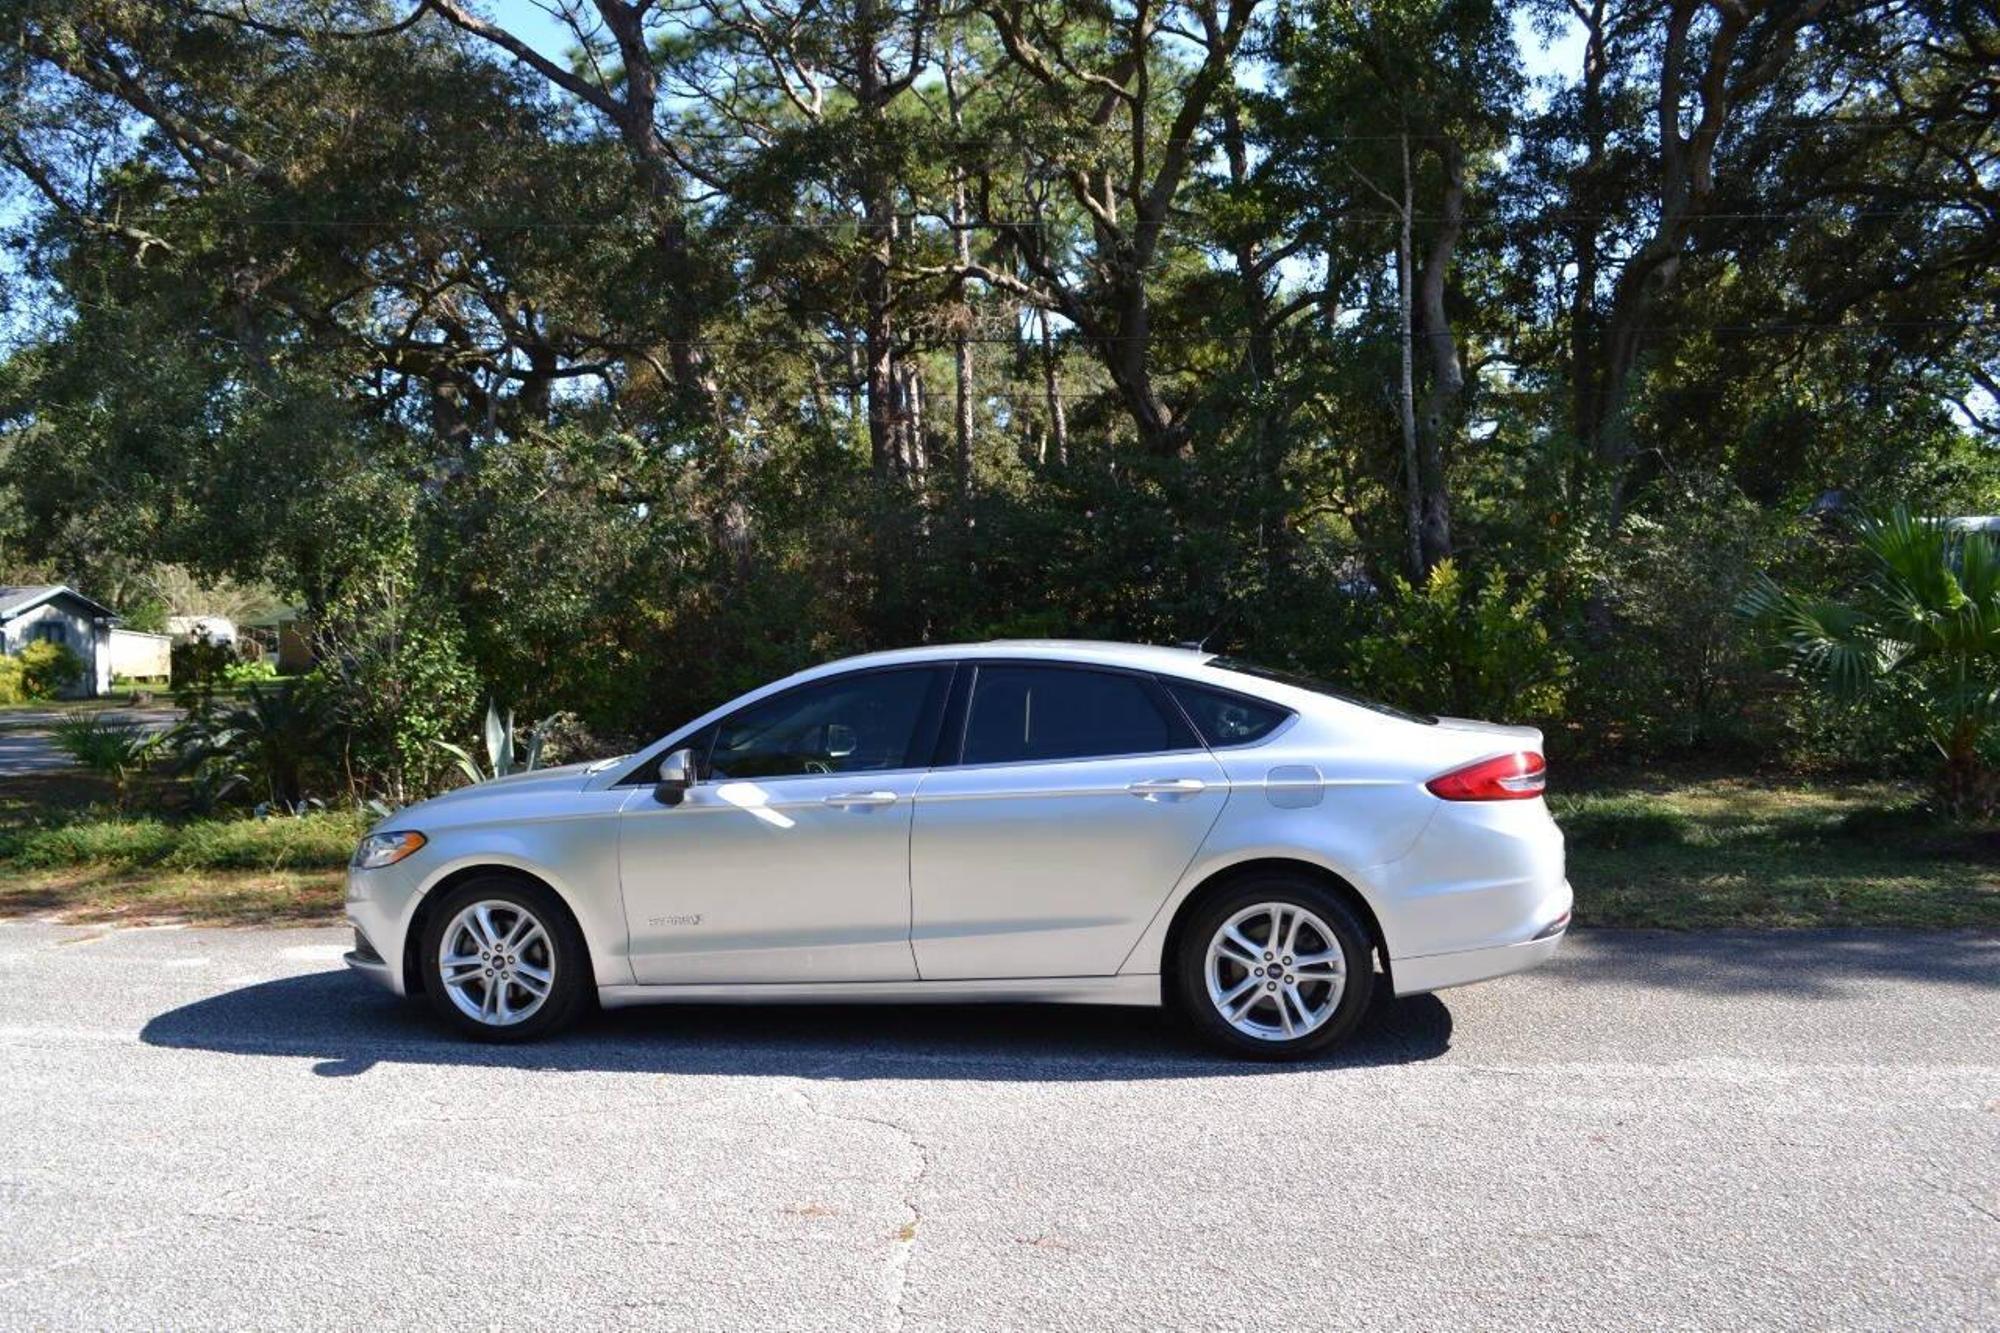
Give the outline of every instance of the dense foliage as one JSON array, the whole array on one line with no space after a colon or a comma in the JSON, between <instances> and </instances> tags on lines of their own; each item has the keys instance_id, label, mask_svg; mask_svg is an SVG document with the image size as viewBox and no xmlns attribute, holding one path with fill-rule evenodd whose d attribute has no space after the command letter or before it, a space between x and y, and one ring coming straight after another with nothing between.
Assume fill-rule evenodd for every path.
<instances>
[{"instance_id":1,"label":"dense foliage","mask_svg":"<svg viewBox=\"0 0 2000 1333\"><path fill-rule=\"evenodd\" d=\"M734 690L841 651L926 640L1046 633L1207 642L1427 706L1554 723L1553 745L1629 755L1694 746L1830 754L1864 731L1871 761L1919 748L1880 713L1836 720L1766 667L1734 605L1757 571L1827 596L1867 575L1842 526L1812 516L1855 503L1955 515L1995 509L2000 28L1990 7L1949 0L1425 0L941 5L932 0L575 0L479 9L463 0L5 0L0 154L16 192L9 354L0 365L0 551L6 563L111 587L153 562L278 589L305 613L340 780L404 796L445 781L486 697L538 716L566 709L608 736L653 734Z\"/></svg>"}]
</instances>

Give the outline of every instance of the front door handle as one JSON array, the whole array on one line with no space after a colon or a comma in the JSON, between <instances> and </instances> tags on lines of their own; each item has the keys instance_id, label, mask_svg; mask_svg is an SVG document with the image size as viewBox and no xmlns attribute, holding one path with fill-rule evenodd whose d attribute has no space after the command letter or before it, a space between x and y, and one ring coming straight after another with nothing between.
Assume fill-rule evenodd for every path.
<instances>
[{"instance_id":1,"label":"front door handle","mask_svg":"<svg viewBox=\"0 0 2000 1333\"><path fill-rule=\"evenodd\" d=\"M860 791L832 794L823 798L824 803L830 806L847 807L877 807L892 804L898 799L893 791Z\"/></svg>"},{"instance_id":2,"label":"front door handle","mask_svg":"<svg viewBox=\"0 0 2000 1333\"><path fill-rule=\"evenodd\" d=\"M1205 790L1206 784L1199 779L1187 778L1138 780L1129 785L1128 790L1131 794L1150 800L1160 796L1195 795Z\"/></svg>"}]
</instances>

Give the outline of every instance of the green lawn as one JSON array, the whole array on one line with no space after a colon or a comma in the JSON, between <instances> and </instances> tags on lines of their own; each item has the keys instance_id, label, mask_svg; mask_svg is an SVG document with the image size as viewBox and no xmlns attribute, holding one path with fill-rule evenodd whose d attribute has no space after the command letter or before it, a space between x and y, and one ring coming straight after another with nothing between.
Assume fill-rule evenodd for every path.
<instances>
[{"instance_id":1,"label":"green lawn","mask_svg":"<svg viewBox=\"0 0 2000 1333\"><path fill-rule=\"evenodd\" d=\"M0 778L0 915L58 914L75 920L187 920L205 923L284 924L338 921L346 862L369 817L348 810L260 820L244 816L204 819L152 813L114 813L107 784L82 773ZM168 782L143 782L134 803L142 811L171 806L178 794Z\"/></svg>"},{"instance_id":2,"label":"green lawn","mask_svg":"<svg viewBox=\"0 0 2000 1333\"><path fill-rule=\"evenodd\" d=\"M1551 804L1567 835L1578 924L1683 928L1735 926L1776 927L1849 925L2000 928L2000 828L1964 828L1939 824L1925 816L1915 789L1892 783L1816 783L1748 777L1612 782L1552 795Z\"/></svg>"}]
</instances>

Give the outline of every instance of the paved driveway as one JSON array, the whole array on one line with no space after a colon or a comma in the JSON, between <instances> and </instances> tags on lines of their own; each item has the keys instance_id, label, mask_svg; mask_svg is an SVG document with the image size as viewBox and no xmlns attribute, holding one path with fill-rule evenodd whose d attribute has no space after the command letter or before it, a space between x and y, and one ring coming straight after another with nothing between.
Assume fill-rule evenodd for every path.
<instances>
[{"instance_id":1,"label":"paved driveway","mask_svg":"<svg viewBox=\"0 0 2000 1333\"><path fill-rule=\"evenodd\" d=\"M661 1009L608 1015L566 1040L530 1049L468 1047L335 969L338 931L100 930L0 923L0 1325L556 1325L788 1328L1175 1326L1301 1327L1988 1327L2000 1326L2000 940L1926 935L1583 935L1545 972L1380 1008L1343 1059L1306 1069L1242 1066L1188 1052L1143 1011Z\"/></svg>"}]
</instances>

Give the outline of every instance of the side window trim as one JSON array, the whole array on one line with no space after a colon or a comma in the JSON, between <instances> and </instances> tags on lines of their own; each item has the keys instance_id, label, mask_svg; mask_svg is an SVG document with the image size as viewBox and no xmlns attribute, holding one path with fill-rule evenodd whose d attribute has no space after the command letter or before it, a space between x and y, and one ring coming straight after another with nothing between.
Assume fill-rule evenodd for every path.
<instances>
[{"instance_id":1,"label":"side window trim","mask_svg":"<svg viewBox=\"0 0 2000 1333\"><path fill-rule=\"evenodd\" d=\"M1164 684L1151 672L1112 665L1036 658L978 658L960 662L959 680L954 682L955 716L949 708L946 715L955 730L948 746L941 737L938 767L999 768L1173 755L1207 751L1208 747ZM1113 754L994 761L976 764L967 764L963 752L971 715L971 702L980 672L987 668L1028 668L1066 670L1127 677L1141 685L1170 731L1178 731L1181 744L1162 750Z\"/></svg>"}]
</instances>

